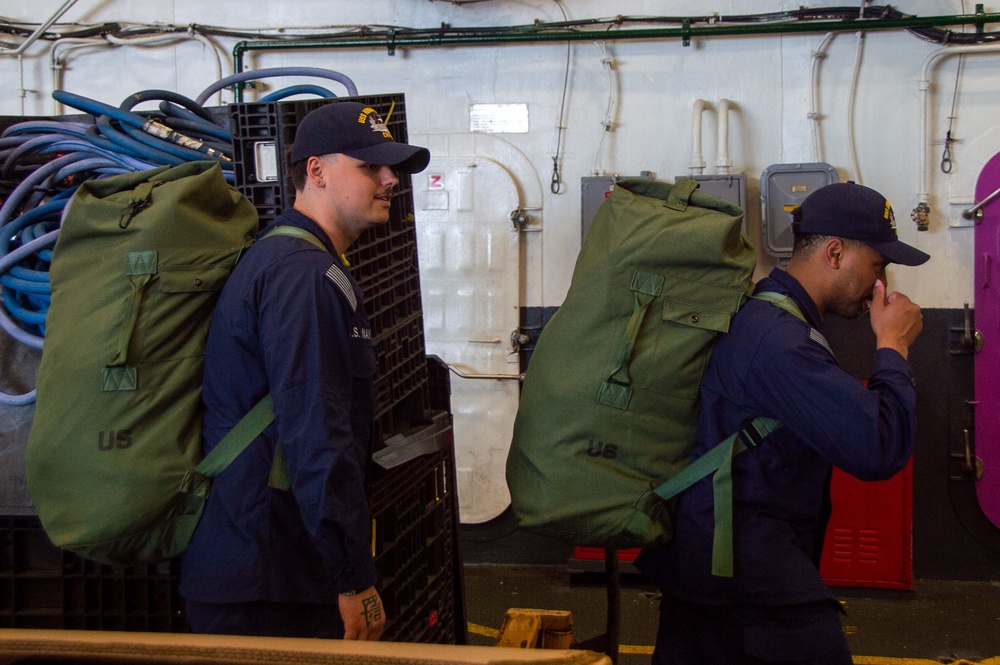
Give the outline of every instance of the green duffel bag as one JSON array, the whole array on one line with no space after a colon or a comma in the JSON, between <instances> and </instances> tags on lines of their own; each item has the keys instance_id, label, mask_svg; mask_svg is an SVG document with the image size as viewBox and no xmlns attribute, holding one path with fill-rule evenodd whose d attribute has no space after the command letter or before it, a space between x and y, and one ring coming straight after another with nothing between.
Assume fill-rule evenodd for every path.
<instances>
[{"instance_id":1,"label":"green duffel bag","mask_svg":"<svg viewBox=\"0 0 1000 665\"><path fill-rule=\"evenodd\" d=\"M663 491L662 485L686 468L696 439L699 383L718 336L729 329L730 321L751 292L755 253L742 229L743 211L734 205L696 190L697 183L687 178L672 184L646 179L622 179L597 212L579 256L566 299L541 334L526 373L506 470L514 512L521 527L577 545L622 548L660 545L672 538L671 497L693 481ZM754 422L762 436L778 423ZM727 440L730 448L739 444L736 435Z\"/></svg>"},{"instance_id":2,"label":"green duffel bag","mask_svg":"<svg viewBox=\"0 0 1000 665\"><path fill-rule=\"evenodd\" d=\"M94 560L114 564L150 563L176 556L186 547L208 488L203 475L189 473L202 460L200 405L204 348L210 320L221 289L242 250L254 240L259 218L253 204L225 182L217 162L193 162L82 183L69 205L55 248L50 272L52 296L37 383L37 404L26 453L27 488L46 532L55 545ZM266 414L253 427L258 434L271 416ZM207 476L225 466L226 460L216 461ZM257 435L252 431L242 433L247 442Z\"/></svg>"}]
</instances>

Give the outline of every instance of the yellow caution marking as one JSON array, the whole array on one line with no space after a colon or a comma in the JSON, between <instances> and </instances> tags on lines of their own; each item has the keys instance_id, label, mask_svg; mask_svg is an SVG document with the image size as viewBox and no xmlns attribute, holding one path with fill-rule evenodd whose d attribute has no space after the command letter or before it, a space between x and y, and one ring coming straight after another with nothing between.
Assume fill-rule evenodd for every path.
<instances>
[{"instance_id":1,"label":"yellow caution marking","mask_svg":"<svg viewBox=\"0 0 1000 665\"><path fill-rule=\"evenodd\" d=\"M653 654L654 646L619 645L619 654L632 654L649 655Z\"/></svg>"},{"instance_id":2,"label":"yellow caution marking","mask_svg":"<svg viewBox=\"0 0 1000 665\"><path fill-rule=\"evenodd\" d=\"M496 639L499 635L499 631L476 623L468 622L467 625L467 630L471 633L490 637Z\"/></svg>"}]
</instances>

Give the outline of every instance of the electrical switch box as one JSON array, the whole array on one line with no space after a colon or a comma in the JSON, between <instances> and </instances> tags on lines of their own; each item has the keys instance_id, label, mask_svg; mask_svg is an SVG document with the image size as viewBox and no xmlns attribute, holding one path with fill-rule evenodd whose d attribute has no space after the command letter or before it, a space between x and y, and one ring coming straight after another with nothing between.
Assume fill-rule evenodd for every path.
<instances>
[{"instance_id":1,"label":"electrical switch box","mask_svg":"<svg viewBox=\"0 0 1000 665\"><path fill-rule=\"evenodd\" d=\"M593 219L600 205L612 194L617 178L614 176L589 176L581 178L581 240L585 239Z\"/></svg>"},{"instance_id":2,"label":"electrical switch box","mask_svg":"<svg viewBox=\"0 0 1000 665\"><path fill-rule=\"evenodd\" d=\"M744 174L716 174L712 175L677 175L675 181L685 177L699 182L699 191L724 200L746 211L746 178Z\"/></svg>"},{"instance_id":3,"label":"electrical switch box","mask_svg":"<svg viewBox=\"0 0 1000 665\"><path fill-rule=\"evenodd\" d=\"M824 186L839 181L834 166L826 163L799 163L797 164L778 164L767 167L761 176L762 227L761 232L763 249L767 254L779 258L791 257L794 242L791 225L791 210L798 206L810 193Z\"/></svg>"},{"instance_id":4,"label":"electrical switch box","mask_svg":"<svg viewBox=\"0 0 1000 665\"><path fill-rule=\"evenodd\" d=\"M581 239L585 240L588 231L598 209L611 194L620 176L612 175L610 176L587 176L581 178ZM621 176L623 177L652 179L654 176L653 172L644 170L640 172L639 176Z\"/></svg>"}]
</instances>

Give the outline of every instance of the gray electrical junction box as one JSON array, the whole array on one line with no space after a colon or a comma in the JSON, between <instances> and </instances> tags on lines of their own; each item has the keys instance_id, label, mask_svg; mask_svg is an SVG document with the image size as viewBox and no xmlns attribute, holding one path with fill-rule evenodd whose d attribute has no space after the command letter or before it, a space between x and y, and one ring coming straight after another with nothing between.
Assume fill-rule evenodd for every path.
<instances>
[{"instance_id":1,"label":"gray electrical junction box","mask_svg":"<svg viewBox=\"0 0 1000 665\"><path fill-rule=\"evenodd\" d=\"M761 179L762 227L761 232L763 248L766 253L777 258L786 258L791 256L794 242L791 226L791 210L798 206L812 192L826 185L837 182L838 178L834 167L826 163L799 163L770 165L762 172Z\"/></svg>"},{"instance_id":2,"label":"gray electrical junction box","mask_svg":"<svg viewBox=\"0 0 1000 665\"><path fill-rule=\"evenodd\" d=\"M699 191L724 200L746 210L746 178L744 174L734 174L696 175L677 175L675 181L684 178L692 179L699 183Z\"/></svg>"}]
</instances>

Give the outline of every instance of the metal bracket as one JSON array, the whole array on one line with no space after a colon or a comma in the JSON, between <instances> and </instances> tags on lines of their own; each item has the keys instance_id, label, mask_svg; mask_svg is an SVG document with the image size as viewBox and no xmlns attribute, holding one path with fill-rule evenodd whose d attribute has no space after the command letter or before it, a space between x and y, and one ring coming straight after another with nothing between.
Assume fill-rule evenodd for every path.
<instances>
[{"instance_id":1,"label":"metal bracket","mask_svg":"<svg viewBox=\"0 0 1000 665\"><path fill-rule=\"evenodd\" d=\"M520 352L522 346L526 345L531 341L531 337L518 329L515 329L511 334L510 340L512 348L514 352Z\"/></svg>"},{"instance_id":2,"label":"metal bracket","mask_svg":"<svg viewBox=\"0 0 1000 665\"><path fill-rule=\"evenodd\" d=\"M526 209L523 207L518 207L510 213L509 217L511 221L513 230L523 233L539 232L543 231L540 223L536 223L533 227L531 224L532 219L527 210L541 210L541 208L533 207Z\"/></svg>"},{"instance_id":3,"label":"metal bracket","mask_svg":"<svg viewBox=\"0 0 1000 665\"><path fill-rule=\"evenodd\" d=\"M524 230L529 222L529 218L522 208L517 208L510 213L509 217L512 223L513 230Z\"/></svg>"}]
</instances>

